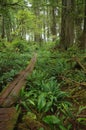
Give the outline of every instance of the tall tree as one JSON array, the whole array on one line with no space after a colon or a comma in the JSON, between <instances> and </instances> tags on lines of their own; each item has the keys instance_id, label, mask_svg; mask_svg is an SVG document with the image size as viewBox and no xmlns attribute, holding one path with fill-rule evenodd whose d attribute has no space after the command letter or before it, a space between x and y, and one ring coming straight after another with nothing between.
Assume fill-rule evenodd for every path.
<instances>
[{"instance_id":1,"label":"tall tree","mask_svg":"<svg viewBox=\"0 0 86 130\"><path fill-rule=\"evenodd\" d=\"M84 5L84 20L83 33L82 33L80 46L82 49L86 49L86 0L85 0Z\"/></svg>"},{"instance_id":2,"label":"tall tree","mask_svg":"<svg viewBox=\"0 0 86 130\"><path fill-rule=\"evenodd\" d=\"M1 27L0 26L1 30L0 34L2 39L5 38L9 41L11 40L11 33L13 29L12 28L12 27L13 23L12 25L13 19L12 21L13 16L15 13L14 14L15 10L16 10L16 11L20 9L20 8L24 8L25 5L26 7L26 2L22 0L0 0L0 11L1 21L1 25L0 23ZM15 26L17 26L16 24Z\"/></svg>"},{"instance_id":3,"label":"tall tree","mask_svg":"<svg viewBox=\"0 0 86 130\"><path fill-rule=\"evenodd\" d=\"M74 4L75 0L62 0L62 9L61 24L61 30L60 43L60 47L64 49L66 49L73 44L74 40L74 20L73 16L74 12Z\"/></svg>"},{"instance_id":4,"label":"tall tree","mask_svg":"<svg viewBox=\"0 0 86 130\"><path fill-rule=\"evenodd\" d=\"M83 31L82 24L83 26L83 22L84 10L84 5L83 0L76 0L75 9L75 15L74 13L75 17L75 36L76 44L78 42L79 43L80 42L80 38Z\"/></svg>"},{"instance_id":5,"label":"tall tree","mask_svg":"<svg viewBox=\"0 0 86 130\"><path fill-rule=\"evenodd\" d=\"M57 9L56 9L58 1L56 0L52 0L54 1L50 0L51 10L51 28L52 40L55 41L56 39L57 34L56 23L57 23L56 18L56 13Z\"/></svg>"},{"instance_id":6,"label":"tall tree","mask_svg":"<svg viewBox=\"0 0 86 130\"><path fill-rule=\"evenodd\" d=\"M32 4L31 2L33 10L33 11L36 17L35 26L36 24L35 28L36 26L34 33L34 40L37 42L41 42L42 40L41 29L42 31L42 25L40 16L41 6L42 8L41 3L43 1L37 0L32 0Z\"/></svg>"}]
</instances>

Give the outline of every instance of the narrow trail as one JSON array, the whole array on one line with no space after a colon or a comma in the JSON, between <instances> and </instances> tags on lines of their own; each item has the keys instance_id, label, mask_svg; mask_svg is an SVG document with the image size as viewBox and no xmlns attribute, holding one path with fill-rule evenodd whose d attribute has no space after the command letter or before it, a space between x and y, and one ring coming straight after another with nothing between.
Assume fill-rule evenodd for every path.
<instances>
[{"instance_id":1,"label":"narrow trail","mask_svg":"<svg viewBox=\"0 0 86 130\"><path fill-rule=\"evenodd\" d=\"M19 93L23 86L24 89L26 83L26 79L29 74L31 74L34 68L36 62L37 56L35 53L31 60L29 64L26 68L25 70L21 71L15 79L1 92L0 97L0 130L13 130L15 124L18 118L20 112L18 110L17 112L13 105L15 104L19 97Z\"/></svg>"}]
</instances>

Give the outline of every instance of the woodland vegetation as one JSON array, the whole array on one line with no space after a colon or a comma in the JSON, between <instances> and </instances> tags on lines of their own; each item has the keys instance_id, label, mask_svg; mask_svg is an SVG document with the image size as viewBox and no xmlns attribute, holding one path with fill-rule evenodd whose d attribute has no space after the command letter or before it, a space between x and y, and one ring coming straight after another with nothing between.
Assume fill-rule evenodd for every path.
<instances>
[{"instance_id":1,"label":"woodland vegetation","mask_svg":"<svg viewBox=\"0 0 86 130\"><path fill-rule=\"evenodd\" d=\"M33 54L36 53L37 55L37 60L34 71L31 75L27 77L26 89L21 89L19 96L19 99L15 105L14 103L16 109L21 108L21 113L17 123L15 126L15 130L86 130L86 69L86 0L0 0L0 92L11 82L12 82L21 70L25 69L29 62Z\"/></svg>"}]
</instances>

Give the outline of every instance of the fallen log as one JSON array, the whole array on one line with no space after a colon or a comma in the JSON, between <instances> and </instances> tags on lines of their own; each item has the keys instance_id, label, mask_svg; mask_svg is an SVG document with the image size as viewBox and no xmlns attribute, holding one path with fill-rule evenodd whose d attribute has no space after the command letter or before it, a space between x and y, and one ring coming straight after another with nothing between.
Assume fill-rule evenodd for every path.
<instances>
[{"instance_id":1,"label":"fallen log","mask_svg":"<svg viewBox=\"0 0 86 130\"><path fill-rule=\"evenodd\" d=\"M73 57L69 60L67 61L70 62L76 62L76 65L74 65L78 67L76 68L81 68L84 72L85 73L86 73L86 69L84 65L83 65L78 57Z\"/></svg>"},{"instance_id":2,"label":"fallen log","mask_svg":"<svg viewBox=\"0 0 86 130\"><path fill-rule=\"evenodd\" d=\"M82 68L85 73L86 73L86 69L83 64L82 64L78 58L76 58L76 61L81 68Z\"/></svg>"},{"instance_id":3,"label":"fallen log","mask_svg":"<svg viewBox=\"0 0 86 130\"><path fill-rule=\"evenodd\" d=\"M17 110L13 107L9 108L0 108L0 130L13 130L15 126L17 120L20 112L20 109L19 111L15 111Z\"/></svg>"},{"instance_id":4,"label":"fallen log","mask_svg":"<svg viewBox=\"0 0 86 130\"><path fill-rule=\"evenodd\" d=\"M25 87L26 79L29 74L31 74L31 71L32 73L36 60L36 56L37 58L36 53L31 60L29 64L26 69L21 72L20 73L18 76L19 77L16 77L12 83L11 83L1 92L0 97L0 106L3 107L9 107L13 105L17 100L19 96L19 93L22 87Z\"/></svg>"},{"instance_id":5,"label":"fallen log","mask_svg":"<svg viewBox=\"0 0 86 130\"><path fill-rule=\"evenodd\" d=\"M59 76L59 78L60 78L68 84L72 83L76 85L76 86L80 86L81 88L81 86L85 88L86 86L86 82L78 82L69 78L67 78L64 76Z\"/></svg>"}]
</instances>

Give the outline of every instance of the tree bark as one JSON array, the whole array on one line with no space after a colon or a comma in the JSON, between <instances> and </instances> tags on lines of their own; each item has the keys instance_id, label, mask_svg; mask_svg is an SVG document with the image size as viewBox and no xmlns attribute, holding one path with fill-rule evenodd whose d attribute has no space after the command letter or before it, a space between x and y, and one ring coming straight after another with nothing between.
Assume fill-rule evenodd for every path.
<instances>
[{"instance_id":1,"label":"tree bark","mask_svg":"<svg viewBox=\"0 0 86 130\"><path fill-rule=\"evenodd\" d=\"M2 25L1 38L4 39L5 37L5 31L4 20L4 16L2 16Z\"/></svg>"},{"instance_id":2,"label":"tree bark","mask_svg":"<svg viewBox=\"0 0 86 130\"><path fill-rule=\"evenodd\" d=\"M57 32L56 29L56 19L55 8L56 7L52 6L51 13L52 17L51 15L52 19L51 28L52 37L52 41L55 41L56 39Z\"/></svg>"},{"instance_id":3,"label":"tree bark","mask_svg":"<svg viewBox=\"0 0 86 130\"><path fill-rule=\"evenodd\" d=\"M62 0L62 7L63 5L62 10L62 15L61 24L61 28L60 43L60 48L65 49L69 48L73 43L74 41L74 20L73 16L74 10L74 0Z\"/></svg>"},{"instance_id":4,"label":"tree bark","mask_svg":"<svg viewBox=\"0 0 86 130\"><path fill-rule=\"evenodd\" d=\"M39 26L37 22L35 23L37 28L36 32L34 32L34 41L35 41L39 43L42 41L42 35L41 35L39 30L42 28L40 23ZM33 1L33 10L35 15L38 21L40 18L40 10L39 6L40 8L39 1Z\"/></svg>"},{"instance_id":5,"label":"tree bark","mask_svg":"<svg viewBox=\"0 0 86 130\"><path fill-rule=\"evenodd\" d=\"M86 49L86 0L85 1L84 14L84 25L83 32L81 37L81 41L80 45L81 49Z\"/></svg>"}]
</instances>

